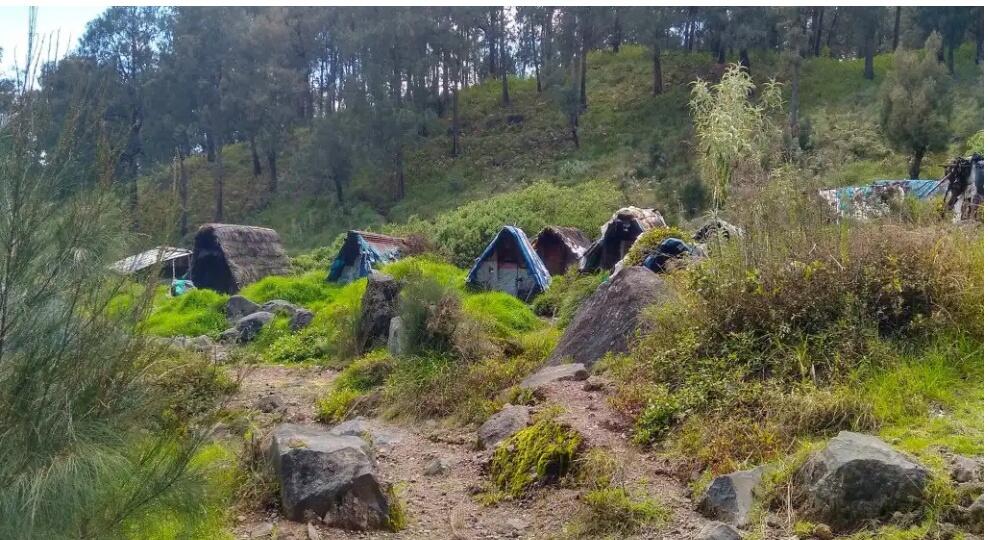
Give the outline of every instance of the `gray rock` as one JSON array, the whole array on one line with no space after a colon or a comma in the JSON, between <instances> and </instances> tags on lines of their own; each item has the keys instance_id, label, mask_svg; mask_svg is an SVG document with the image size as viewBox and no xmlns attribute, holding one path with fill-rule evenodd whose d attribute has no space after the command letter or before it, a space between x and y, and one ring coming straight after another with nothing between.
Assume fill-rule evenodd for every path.
<instances>
[{"instance_id":1,"label":"gray rock","mask_svg":"<svg viewBox=\"0 0 988 540\"><path fill-rule=\"evenodd\" d=\"M741 535L736 529L724 523L718 522L711 522L704 526L700 531L696 540L741 540Z\"/></svg>"},{"instance_id":2,"label":"gray rock","mask_svg":"<svg viewBox=\"0 0 988 540\"><path fill-rule=\"evenodd\" d=\"M306 308L299 308L291 315L290 329L292 332L296 332L309 326L314 318L314 313Z\"/></svg>"},{"instance_id":3,"label":"gray rock","mask_svg":"<svg viewBox=\"0 0 988 540\"><path fill-rule=\"evenodd\" d=\"M217 340L221 343L232 343L236 342L239 335L239 332L236 327L232 327L227 329L220 333Z\"/></svg>"},{"instance_id":4,"label":"gray rock","mask_svg":"<svg viewBox=\"0 0 988 540\"><path fill-rule=\"evenodd\" d=\"M975 482L979 482L983 480L983 460L968 457L960 455L949 455L948 460L950 467L951 478L958 483Z\"/></svg>"},{"instance_id":5,"label":"gray rock","mask_svg":"<svg viewBox=\"0 0 988 540\"><path fill-rule=\"evenodd\" d=\"M203 335L190 339L189 345L192 349L201 352L210 352L215 346L214 341L209 336Z\"/></svg>"},{"instance_id":6,"label":"gray rock","mask_svg":"<svg viewBox=\"0 0 988 540\"><path fill-rule=\"evenodd\" d=\"M307 540L320 540L321 536L315 526L311 522L307 524Z\"/></svg>"},{"instance_id":7,"label":"gray rock","mask_svg":"<svg viewBox=\"0 0 988 540\"><path fill-rule=\"evenodd\" d=\"M396 316L390 320L389 327L387 345L389 353L392 357L400 357L403 353L403 349L401 337L403 325L401 317Z\"/></svg>"},{"instance_id":8,"label":"gray rock","mask_svg":"<svg viewBox=\"0 0 988 540\"><path fill-rule=\"evenodd\" d=\"M756 490L760 482L764 471L764 467L757 467L750 470L736 472L716 477L707 488L699 504L699 510L706 516L723 522L736 527L745 527L749 521L749 514L755 502Z\"/></svg>"},{"instance_id":9,"label":"gray rock","mask_svg":"<svg viewBox=\"0 0 988 540\"><path fill-rule=\"evenodd\" d=\"M516 433L527 426L530 421L530 414L527 407L519 405L507 405L500 411L491 416L478 430L478 444L482 449L491 448L501 441Z\"/></svg>"},{"instance_id":10,"label":"gray rock","mask_svg":"<svg viewBox=\"0 0 988 540\"><path fill-rule=\"evenodd\" d=\"M520 387L534 389L558 381L579 381L586 380L589 376L589 372L583 364L579 363L568 363L548 366L525 378L519 385Z\"/></svg>"},{"instance_id":11,"label":"gray rock","mask_svg":"<svg viewBox=\"0 0 988 540\"><path fill-rule=\"evenodd\" d=\"M400 283L389 275L376 271L372 271L368 278L366 289L362 298L361 313L357 328L357 343L358 351L362 353L378 346L382 346L388 343L391 320L398 315L398 303L400 291Z\"/></svg>"},{"instance_id":12,"label":"gray rock","mask_svg":"<svg viewBox=\"0 0 988 540\"><path fill-rule=\"evenodd\" d=\"M283 510L288 519L302 522L308 510L323 517L324 522L335 527L361 530L383 528L387 522L389 505L385 492L375 473L375 464L367 443L359 437L331 435L325 428L310 425L282 424L276 428L271 438L269 453L279 483Z\"/></svg>"},{"instance_id":13,"label":"gray rock","mask_svg":"<svg viewBox=\"0 0 988 540\"><path fill-rule=\"evenodd\" d=\"M255 407L262 412L269 413L282 409L284 405L283 401L276 395L269 395L261 398L256 403Z\"/></svg>"},{"instance_id":14,"label":"gray rock","mask_svg":"<svg viewBox=\"0 0 988 540\"><path fill-rule=\"evenodd\" d=\"M249 535L250 539L259 538L270 538L272 533L274 529L274 525L269 522L263 522L251 528Z\"/></svg>"},{"instance_id":15,"label":"gray rock","mask_svg":"<svg viewBox=\"0 0 988 540\"><path fill-rule=\"evenodd\" d=\"M434 457L428 461L423 469L423 474L426 476L438 476L446 474L450 469L450 465L447 460L440 457Z\"/></svg>"},{"instance_id":16,"label":"gray rock","mask_svg":"<svg viewBox=\"0 0 988 540\"><path fill-rule=\"evenodd\" d=\"M606 354L627 352L629 341L641 325L640 316L644 308L671 294L668 286L663 279L644 267L637 266L622 269L604 283L583 303L548 359L550 365L572 362L581 363L589 367Z\"/></svg>"},{"instance_id":17,"label":"gray rock","mask_svg":"<svg viewBox=\"0 0 988 540\"><path fill-rule=\"evenodd\" d=\"M256 312L260 309L257 304L240 295L233 295L227 301L224 308L227 320L232 323L246 316Z\"/></svg>"},{"instance_id":18,"label":"gray rock","mask_svg":"<svg viewBox=\"0 0 988 540\"><path fill-rule=\"evenodd\" d=\"M236 341L240 343L246 343L255 339L263 327L270 323L274 318L273 313L262 311L257 311L238 320L234 327L236 331Z\"/></svg>"},{"instance_id":19,"label":"gray rock","mask_svg":"<svg viewBox=\"0 0 988 540\"><path fill-rule=\"evenodd\" d=\"M804 517L827 524L837 533L855 529L873 520L887 520L895 514L906 515L918 509L923 504L924 490L930 476L929 470L875 437L843 431L829 441L824 449L811 456L795 475L797 508Z\"/></svg>"},{"instance_id":20,"label":"gray rock","mask_svg":"<svg viewBox=\"0 0 988 540\"><path fill-rule=\"evenodd\" d=\"M381 448L392 446L401 440L398 435L384 428L380 428L373 426L365 417L358 417L340 423L330 428L329 433L336 435L341 435L356 436L372 443L376 447Z\"/></svg>"},{"instance_id":21,"label":"gray rock","mask_svg":"<svg viewBox=\"0 0 988 540\"><path fill-rule=\"evenodd\" d=\"M275 299L267 302L260 306L259 310L265 312L277 315L279 314L291 317L300 308L293 303L280 299Z\"/></svg>"}]
</instances>

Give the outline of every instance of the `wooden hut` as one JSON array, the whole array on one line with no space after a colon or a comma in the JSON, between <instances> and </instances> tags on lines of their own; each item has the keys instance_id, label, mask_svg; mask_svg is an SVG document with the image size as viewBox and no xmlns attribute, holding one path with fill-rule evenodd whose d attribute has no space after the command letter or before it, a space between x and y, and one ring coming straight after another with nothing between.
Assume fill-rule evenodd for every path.
<instances>
[{"instance_id":1,"label":"wooden hut","mask_svg":"<svg viewBox=\"0 0 988 540\"><path fill-rule=\"evenodd\" d=\"M205 224L196 232L192 257L192 280L196 287L211 289L232 295L245 286L270 275L287 274L290 270L290 263L277 232L268 228L227 224Z\"/></svg>"},{"instance_id":2,"label":"wooden hut","mask_svg":"<svg viewBox=\"0 0 988 540\"><path fill-rule=\"evenodd\" d=\"M547 289L551 280L550 274L522 230L513 226L504 226L495 236L480 256L476 260L467 277L467 284L482 289L503 291L527 301Z\"/></svg>"},{"instance_id":3,"label":"wooden hut","mask_svg":"<svg viewBox=\"0 0 988 540\"><path fill-rule=\"evenodd\" d=\"M601 235L587 250L583 257L580 267L581 271L593 271L604 270L610 272L618 262L622 260L639 235L653 228L667 226L662 217L655 209L643 209L632 206L619 209L601 228Z\"/></svg>"},{"instance_id":4,"label":"wooden hut","mask_svg":"<svg viewBox=\"0 0 988 540\"><path fill-rule=\"evenodd\" d=\"M568 268L579 263L591 242L579 229L571 227L548 226L537 235L532 242L534 249L551 275L557 275L564 274Z\"/></svg>"},{"instance_id":5,"label":"wooden hut","mask_svg":"<svg viewBox=\"0 0 988 540\"><path fill-rule=\"evenodd\" d=\"M389 236L382 234L365 231L351 230L347 234L342 247L331 265L327 281L341 283L347 283L368 275L375 266L395 261L409 254L411 243L408 239Z\"/></svg>"}]
</instances>

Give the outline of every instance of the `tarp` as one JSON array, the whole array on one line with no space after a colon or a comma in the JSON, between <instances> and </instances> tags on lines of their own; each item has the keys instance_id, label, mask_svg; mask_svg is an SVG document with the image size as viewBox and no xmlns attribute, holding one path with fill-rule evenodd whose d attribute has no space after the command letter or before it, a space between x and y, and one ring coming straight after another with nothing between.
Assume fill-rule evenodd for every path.
<instances>
[{"instance_id":1,"label":"tarp","mask_svg":"<svg viewBox=\"0 0 988 540\"><path fill-rule=\"evenodd\" d=\"M926 199L937 196L941 196L945 192L946 184L939 180L877 180L866 186L850 186L818 191L819 195L840 215L864 218L882 215L888 212L888 199L909 195L921 199Z\"/></svg>"},{"instance_id":2,"label":"tarp","mask_svg":"<svg viewBox=\"0 0 988 540\"><path fill-rule=\"evenodd\" d=\"M402 239L379 234L362 231L349 231L346 239L337 256L331 265L327 280L331 282L339 282L344 275L345 268L352 266L355 271L347 273L346 282L368 276L375 265L384 264L398 260L403 256L402 251L404 245Z\"/></svg>"},{"instance_id":3,"label":"tarp","mask_svg":"<svg viewBox=\"0 0 988 540\"><path fill-rule=\"evenodd\" d=\"M495 249L498 241L503 235L507 235L517 246L522 255L529 270L540 292L547 290L551 281L551 277L543 262L536 252L525 234L520 228L506 225L495 236L482 253L475 261L467 277L467 283L475 283L477 279L477 273L482 262L490 256Z\"/></svg>"}]
</instances>

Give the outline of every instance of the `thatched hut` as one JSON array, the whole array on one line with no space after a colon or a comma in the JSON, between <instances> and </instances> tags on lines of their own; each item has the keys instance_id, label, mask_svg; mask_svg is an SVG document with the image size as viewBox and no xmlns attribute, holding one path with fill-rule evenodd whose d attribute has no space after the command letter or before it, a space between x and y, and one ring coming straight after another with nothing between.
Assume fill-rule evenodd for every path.
<instances>
[{"instance_id":1,"label":"thatched hut","mask_svg":"<svg viewBox=\"0 0 988 540\"><path fill-rule=\"evenodd\" d=\"M189 272L192 252L186 249L166 246L159 246L120 260L110 265L110 269L125 275L146 275L145 273L159 265L159 277L163 279L180 278L185 276Z\"/></svg>"},{"instance_id":2,"label":"thatched hut","mask_svg":"<svg viewBox=\"0 0 988 540\"><path fill-rule=\"evenodd\" d=\"M588 248L581 261L580 271L591 271L604 270L610 272L618 262L622 260L637 238L644 232L654 228L667 226L663 218L655 209L643 209L632 206L619 209L608 222L601 226L601 236Z\"/></svg>"},{"instance_id":3,"label":"thatched hut","mask_svg":"<svg viewBox=\"0 0 988 540\"><path fill-rule=\"evenodd\" d=\"M532 245L551 275L557 275L564 274L570 266L577 265L591 243L581 230L571 227L547 226L532 240Z\"/></svg>"},{"instance_id":4,"label":"thatched hut","mask_svg":"<svg viewBox=\"0 0 988 540\"><path fill-rule=\"evenodd\" d=\"M528 300L547 289L551 280L550 274L522 230L513 226L504 226L495 236L480 256L476 260L467 277L467 284L482 289L504 291L524 300Z\"/></svg>"},{"instance_id":5,"label":"thatched hut","mask_svg":"<svg viewBox=\"0 0 988 540\"><path fill-rule=\"evenodd\" d=\"M226 224L204 224L196 233L192 257L192 281L198 288L207 288L230 294L235 293L245 286L267 276L285 274L290 271L290 262L282 246L280 238L276 231L267 228Z\"/></svg>"},{"instance_id":6,"label":"thatched hut","mask_svg":"<svg viewBox=\"0 0 988 540\"><path fill-rule=\"evenodd\" d=\"M368 276L375 266L395 261L407 255L413 246L410 240L367 231L351 230L347 234L342 247L331 265L327 281L341 283L348 283L357 279Z\"/></svg>"}]
</instances>

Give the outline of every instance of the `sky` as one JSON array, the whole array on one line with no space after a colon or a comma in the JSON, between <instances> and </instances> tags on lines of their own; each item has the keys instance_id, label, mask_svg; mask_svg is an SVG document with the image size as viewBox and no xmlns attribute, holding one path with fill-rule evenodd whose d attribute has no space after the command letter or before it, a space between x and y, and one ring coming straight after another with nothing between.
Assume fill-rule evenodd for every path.
<instances>
[{"instance_id":1,"label":"sky","mask_svg":"<svg viewBox=\"0 0 988 540\"><path fill-rule=\"evenodd\" d=\"M96 17L109 6L102 5L66 6L44 5L37 8L37 42L46 42L43 51L47 51L49 40L54 53L56 37L59 43L58 56L63 56L67 50L75 47L88 22ZM3 51L0 61L0 77L13 76L15 63L23 69L28 41L27 35L29 7L25 6L0 6L0 47ZM48 55L43 53L42 58Z\"/></svg>"}]
</instances>

